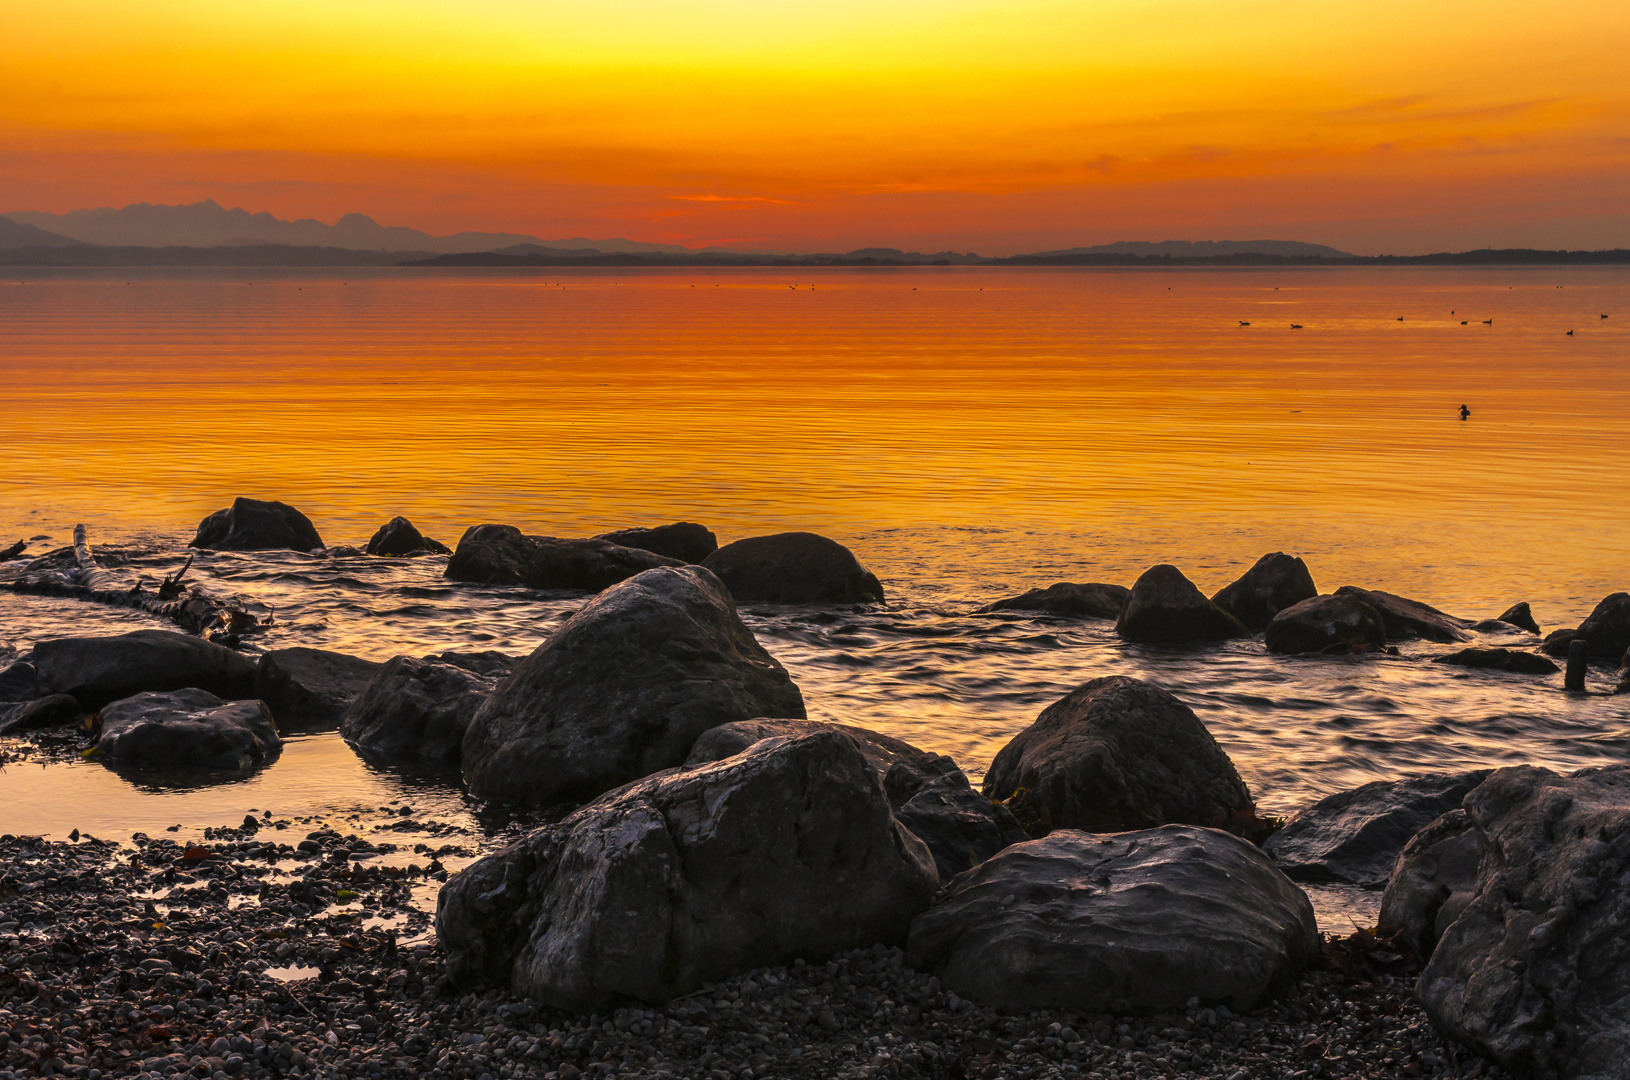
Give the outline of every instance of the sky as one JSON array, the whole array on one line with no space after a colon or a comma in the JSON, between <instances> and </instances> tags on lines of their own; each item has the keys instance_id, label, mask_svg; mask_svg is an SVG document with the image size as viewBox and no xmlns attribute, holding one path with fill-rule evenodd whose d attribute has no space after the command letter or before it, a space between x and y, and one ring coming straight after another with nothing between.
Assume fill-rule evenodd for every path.
<instances>
[{"instance_id":1,"label":"sky","mask_svg":"<svg viewBox=\"0 0 1630 1080\"><path fill-rule=\"evenodd\" d=\"M471 229L781 250L842 250L867 245L1003 254L1123 240L1300 238L1362 253L1411 253L1490 246L1630 248L1630 3L1596 0L1560 5L1482 0L1095 0L831 0L801 5L745 0L531 0L148 0L44 0L9 7L0 53L0 210L48 210L213 198L225 205L330 221L351 210L436 233Z\"/></svg>"}]
</instances>

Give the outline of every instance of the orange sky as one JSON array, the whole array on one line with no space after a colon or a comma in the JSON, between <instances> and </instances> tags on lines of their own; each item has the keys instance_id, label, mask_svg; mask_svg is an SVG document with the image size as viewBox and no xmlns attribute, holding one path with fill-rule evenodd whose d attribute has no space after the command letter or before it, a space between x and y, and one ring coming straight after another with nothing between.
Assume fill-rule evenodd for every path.
<instances>
[{"instance_id":1,"label":"orange sky","mask_svg":"<svg viewBox=\"0 0 1630 1080\"><path fill-rule=\"evenodd\" d=\"M593 4L503 0L399 0L349 3L62 0L12 8L0 50L0 210L201 200L331 221L350 210L440 233L470 228L814 251L874 244L1001 253L1125 239L1294 237L1366 252L1500 246L1630 247L1630 5L1612 0L1556 5L1385 0L1318 4L1285 0L875 0L780 6L755 0L601 0Z\"/></svg>"}]
</instances>

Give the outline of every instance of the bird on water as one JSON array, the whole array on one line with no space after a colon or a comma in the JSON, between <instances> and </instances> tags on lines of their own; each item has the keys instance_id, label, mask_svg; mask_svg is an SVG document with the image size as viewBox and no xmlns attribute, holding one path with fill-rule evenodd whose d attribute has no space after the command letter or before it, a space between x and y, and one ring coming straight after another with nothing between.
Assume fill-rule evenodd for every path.
<instances>
[{"instance_id":1,"label":"bird on water","mask_svg":"<svg viewBox=\"0 0 1630 1080\"><path fill-rule=\"evenodd\" d=\"M1464 421L1469 419L1470 413L1469 407L1463 403L1459 408L1460 418Z\"/></svg>"}]
</instances>

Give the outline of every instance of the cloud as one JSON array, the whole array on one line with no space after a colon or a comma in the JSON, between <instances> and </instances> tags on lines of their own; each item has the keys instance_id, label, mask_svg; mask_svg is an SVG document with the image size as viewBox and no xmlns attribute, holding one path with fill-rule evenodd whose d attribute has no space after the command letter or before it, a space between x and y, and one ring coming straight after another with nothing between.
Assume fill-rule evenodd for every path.
<instances>
[{"instance_id":1,"label":"cloud","mask_svg":"<svg viewBox=\"0 0 1630 1080\"><path fill-rule=\"evenodd\" d=\"M673 195L668 198L684 201L720 203L765 203L779 205L795 205L794 201L760 196L729 196L713 194L697 194L693 195Z\"/></svg>"}]
</instances>

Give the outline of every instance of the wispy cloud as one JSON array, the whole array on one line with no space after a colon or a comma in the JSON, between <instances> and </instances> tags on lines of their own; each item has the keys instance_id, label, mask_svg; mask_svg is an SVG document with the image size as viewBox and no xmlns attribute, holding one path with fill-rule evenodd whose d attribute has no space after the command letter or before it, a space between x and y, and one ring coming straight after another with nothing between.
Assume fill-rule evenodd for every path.
<instances>
[{"instance_id":1,"label":"wispy cloud","mask_svg":"<svg viewBox=\"0 0 1630 1080\"><path fill-rule=\"evenodd\" d=\"M779 205L795 205L794 201L760 196L731 196L712 194L696 194L692 195L674 195L669 198L683 201L717 203L765 203Z\"/></svg>"}]
</instances>

